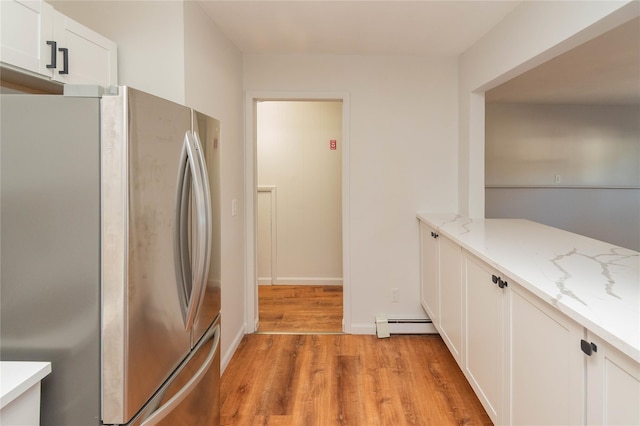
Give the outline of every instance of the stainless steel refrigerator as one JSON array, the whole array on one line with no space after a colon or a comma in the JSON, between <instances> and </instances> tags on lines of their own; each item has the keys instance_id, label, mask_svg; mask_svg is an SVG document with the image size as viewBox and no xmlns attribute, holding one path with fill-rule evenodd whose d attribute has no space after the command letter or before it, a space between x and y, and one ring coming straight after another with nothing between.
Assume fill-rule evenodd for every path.
<instances>
[{"instance_id":1,"label":"stainless steel refrigerator","mask_svg":"<svg viewBox=\"0 0 640 426\"><path fill-rule=\"evenodd\" d=\"M219 425L220 333L220 277L219 122L189 108L125 86L102 96L95 87L66 87L64 95L0 95L0 167L0 259L0 359L51 361L52 373L42 381L41 416L42 425L80 426L109 424Z\"/></svg>"}]
</instances>

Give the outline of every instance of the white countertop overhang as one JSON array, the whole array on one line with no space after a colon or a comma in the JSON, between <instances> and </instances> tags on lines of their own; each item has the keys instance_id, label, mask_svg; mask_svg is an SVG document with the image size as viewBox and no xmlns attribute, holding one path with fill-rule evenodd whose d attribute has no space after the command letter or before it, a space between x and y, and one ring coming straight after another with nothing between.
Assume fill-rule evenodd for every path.
<instances>
[{"instance_id":1,"label":"white countertop overhang","mask_svg":"<svg viewBox=\"0 0 640 426\"><path fill-rule=\"evenodd\" d=\"M5 407L33 386L39 382L51 372L51 362L8 361L0 361L0 409Z\"/></svg>"},{"instance_id":2,"label":"white countertop overhang","mask_svg":"<svg viewBox=\"0 0 640 426\"><path fill-rule=\"evenodd\" d=\"M441 233L548 303L634 360L640 363L640 253L580 235L523 219L471 219L455 214L446 213L440 214L418 213L417 217L435 228Z\"/></svg>"}]
</instances>

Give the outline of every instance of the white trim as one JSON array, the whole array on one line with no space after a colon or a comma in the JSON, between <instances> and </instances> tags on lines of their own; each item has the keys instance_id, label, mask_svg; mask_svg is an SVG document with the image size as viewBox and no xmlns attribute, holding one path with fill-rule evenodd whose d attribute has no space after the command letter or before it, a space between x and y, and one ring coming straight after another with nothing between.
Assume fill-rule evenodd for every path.
<instances>
[{"instance_id":1,"label":"white trim","mask_svg":"<svg viewBox=\"0 0 640 426\"><path fill-rule=\"evenodd\" d=\"M343 332L350 333L352 328L351 321L350 262L350 163L350 100L348 92L257 92L245 92L245 242L246 246L245 257L245 285L246 305L245 314L246 324L254 329L245 330L250 333L257 331L258 317L258 302L256 289L258 281L256 266L257 253L256 238L257 228L256 224L257 186L256 159L257 155L256 138L256 100L335 100L342 101L342 229L343 251Z\"/></svg>"},{"instance_id":2,"label":"white trim","mask_svg":"<svg viewBox=\"0 0 640 426\"><path fill-rule=\"evenodd\" d=\"M241 327L231 343L228 349L222 357L221 360L221 376L226 369L236 351L240 344L245 334L246 329L246 325Z\"/></svg>"},{"instance_id":3,"label":"white trim","mask_svg":"<svg viewBox=\"0 0 640 426\"><path fill-rule=\"evenodd\" d=\"M273 283L277 285L332 285L343 286L343 278L339 277L277 277Z\"/></svg>"},{"instance_id":4,"label":"white trim","mask_svg":"<svg viewBox=\"0 0 640 426\"><path fill-rule=\"evenodd\" d=\"M610 186L602 185L604 186L588 185L564 185L560 184L556 185L519 185L515 184L513 185L485 185L485 189L489 189L493 188L500 189L570 189L577 190L581 189L604 190L636 190L640 189L640 186Z\"/></svg>"},{"instance_id":5,"label":"white trim","mask_svg":"<svg viewBox=\"0 0 640 426\"><path fill-rule=\"evenodd\" d=\"M262 192L269 192L271 199L271 271L271 277L269 277L270 283L268 284L275 284L277 273L277 190L276 186L257 186L257 193ZM258 285L264 285L265 278L258 277ZM260 284L261 279L264 283Z\"/></svg>"}]
</instances>

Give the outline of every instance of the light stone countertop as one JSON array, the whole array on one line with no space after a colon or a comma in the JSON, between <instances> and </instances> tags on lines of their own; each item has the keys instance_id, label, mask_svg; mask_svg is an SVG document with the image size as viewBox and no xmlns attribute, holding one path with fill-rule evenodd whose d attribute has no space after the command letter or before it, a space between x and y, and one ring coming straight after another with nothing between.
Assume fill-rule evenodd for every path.
<instances>
[{"instance_id":1,"label":"light stone countertop","mask_svg":"<svg viewBox=\"0 0 640 426\"><path fill-rule=\"evenodd\" d=\"M640 363L640 253L590 238L523 219L471 219L455 214L418 213L417 217L460 245L464 248L545 301L634 360Z\"/></svg>"}]
</instances>

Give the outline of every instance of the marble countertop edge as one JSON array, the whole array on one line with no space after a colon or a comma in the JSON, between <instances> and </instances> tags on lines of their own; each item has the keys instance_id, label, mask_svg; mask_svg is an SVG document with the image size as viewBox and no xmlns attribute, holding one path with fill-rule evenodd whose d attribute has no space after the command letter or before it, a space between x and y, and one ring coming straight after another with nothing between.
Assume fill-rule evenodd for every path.
<instances>
[{"instance_id":1,"label":"marble countertop edge","mask_svg":"<svg viewBox=\"0 0 640 426\"><path fill-rule=\"evenodd\" d=\"M538 282L533 282L521 265L511 264L493 256L492 249L486 245L486 237L491 236L491 230L485 229L484 225L488 222L498 225L505 224L512 226L522 225L527 226L543 227L551 233L557 233L558 237L564 239L575 237L577 245L582 242L595 243L615 247L609 244L536 223L521 219L472 219L453 213L430 213L418 212L417 218L435 228L438 232L460 245L463 249L486 263L517 283L525 289L628 356L636 362L640 362L640 324L635 326L624 324L625 318L604 320L602 316L608 313L602 311L603 307L608 302L603 302L600 307L600 312L592 310L590 306L585 306L568 297L559 298L543 288L558 284L549 279L544 283ZM640 302L636 314L636 319L640 319ZM594 295L591 300L596 300L601 295ZM638 254L632 250L622 249L628 252ZM640 294L640 289L634 289L636 294ZM625 319L633 322L633 317ZM633 299L629 302L633 307Z\"/></svg>"}]
</instances>

